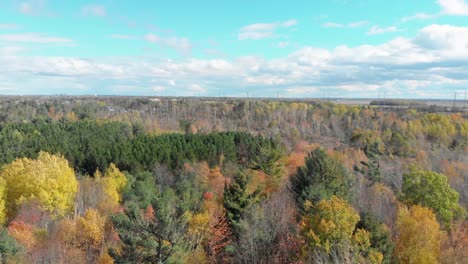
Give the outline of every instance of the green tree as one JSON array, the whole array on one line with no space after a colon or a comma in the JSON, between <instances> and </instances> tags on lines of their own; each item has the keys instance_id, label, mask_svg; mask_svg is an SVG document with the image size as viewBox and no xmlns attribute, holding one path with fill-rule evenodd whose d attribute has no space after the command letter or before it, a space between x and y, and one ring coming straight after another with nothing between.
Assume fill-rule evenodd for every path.
<instances>
[{"instance_id":1,"label":"green tree","mask_svg":"<svg viewBox=\"0 0 468 264\"><path fill-rule=\"evenodd\" d=\"M373 143L373 144L366 146L365 151L366 156L368 157L368 161L367 162L361 161L361 165L362 163L366 168L365 170L361 171L368 179L375 183L376 182L380 182L382 181L382 177L380 172L379 157L378 157L380 153L378 143Z\"/></svg>"},{"instance_id":2,"label":"green tree","mask_svg":"<svg viewBox=\"0 0 468 264\"><path fill-rule=\"evenodd\" d=\"M185 242L184 237L187 227L187 221L186 212L179 207L180 203L175 192L171 189L167 189L160 195L152 201L152 205L145 209L141 209L134 203L128 204L125 211L114 216L111 219L122 243L121 250L111 249L109 253L115 259L116 263L168 263L175 251L183 247Z\"/></svg>"},{"instance_id":3,"label":"green tree","mask_svg":"<svg viewBox=\"0 0 468 264\"><path fill-rule=\"evenodd\" d=\"M249 180L245 172L239 171L233 180L232 184L226 184L224 189L223 204L225 209L227 213L227 217L231 227L236 228L240 220L244 214L259 198L260 190L256 189L253 193L249 193L247 189Z\"/></svg>"},{"instance_id":4,"label":"green tree","mask_svg":"<svg viewBox=\"0 0 468 264\"><path fill-rule=\"evenodd\" d=\"M420 205L432 209L437 215L440 221L447 227L453 219L459 215L463 210L458 203L459 195L456 191L451 188L445 175L430 171L426 171L414 168L412 168L411 172L403 176L402 199L406 204L413 205Z\"/></svg>"},{"instance_id":5,"label":"green tree","mask_svg":"<svg viewBox=\"0 0 468 264\"><path fill-rule=\"evenodd\" d=\"M284 169L283 164L279 161L283 156L283 149L276 145L274 141L271 141L270 144L259 145L258 150L252 161L252 169L257 170L261 170L274 179L275 184L277 185L279 180L284 173Z\"/></svg>"},{"instance_id":6,"label":"green tree","mask_svg":"<svg viewBox=\"0 0 468 264\"><path fill-rule=\"evenodd\" d=\"M391 234L389 228L385 224L380 222L377 217L370 213L366 213L361 216L361 220L358 222L357 227L359 229L364 229L370 232L370 247L383 254L383 264L388 264L392 263L393 251L395 246L392 240Z\"/></svg>"},{"instance_id":7,"label":"green tree","mask_svg":"<svg viewBox=\"0 0 468 264\"><path fill-rule=\"evenodd\" d=\"M0 263L6 263L7 259L14 256L20 252L21 248L18 244L15 239L11 237L8 233L8 229L0 227Z\"/></svg>"},{"instance_id":8,"label":"green tree","mask_svg":"<svg viewBox=\"0 0 468 264\"><path fill-rule=\"evenodd\" d=\"M344 167L339 162L328 156L324 149L317 148L308 155L305 162L305 166L299 168L296 174L291 177L291 188L300 209L303 210L305 201L310 201L314 204L323 199L329 199L334 195L341 197L345 199L349 199L350 195L349 191L352 183L350 175Z\"/></svg>"}]
</instances>

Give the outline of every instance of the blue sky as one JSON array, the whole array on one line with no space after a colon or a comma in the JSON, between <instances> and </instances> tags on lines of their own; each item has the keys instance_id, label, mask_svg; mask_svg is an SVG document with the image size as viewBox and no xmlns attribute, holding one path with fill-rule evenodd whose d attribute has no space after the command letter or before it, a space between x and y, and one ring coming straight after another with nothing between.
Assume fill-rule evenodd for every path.
<instances>
[{"instance_id":1,"label":"blue sky","mask_svg":"<svg viewBox=\"0 0 468 264\"><path fill-rule=\"evenodd\" d=\"M0 94L89 94L207 96L238 96L329 97L375 97L382 96L398 98L452 98L455 92L462 98L468 85L468 2L464 0L443 0L381 1L359 0L275 1L180 1L132 1L100 0L94 1L0 0Z\"/></svg>"}]
</instances>

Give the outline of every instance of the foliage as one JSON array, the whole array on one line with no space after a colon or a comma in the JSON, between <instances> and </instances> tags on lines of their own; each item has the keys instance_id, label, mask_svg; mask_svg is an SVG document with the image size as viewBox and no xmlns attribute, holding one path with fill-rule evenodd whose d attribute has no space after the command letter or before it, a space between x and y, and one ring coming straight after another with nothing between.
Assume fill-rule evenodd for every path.
<instances>
[{"instance_id":1,"label":"foliage","mask_svg":"<svg viewBox=\"0 0 468 264\"><path fill-rule=\"evenodd\" d=\"M12 169L16 160L35 162L43 151L65 158L77 173L80 188L73 204L74 214L61 219L33 195L24 196L18 204L9 202L10 182L0 176L0 209L9 231L0 231L0 253L9 252L7 263L114 263L109 251L118 263L243 263L415 263L422 262L463 263L467 249L467 220L456 221L459 212L458 201L465 207L468 203L466 156L468 149L468 123L463 113L449 113L452 109L440 107L394 108L345 105L304 100L299 101L265 100L157 98L99 97L11 97L0 101L0 165ZM449 180L404 176L412 163L431 171L443 173ZM428 207L427 212L415 214L416 209L399 209L395 194L396 190L403 190L400 200L408 204ZM435 215L449 232L446 239L436 226ZM30 170L34 177L27 179L28 187L38 185L36 170ZM54 183L44 184L44 193L56 195ZM448 184L461 195L456 201ZM347 170L357 170L356 181ZM442 254L437 252L437 240L442 246ZM358 210L362 219L356 224ZM245 178L236 174L245 170ZM49 159L44 166L56 163ZM7 210L2 210L2 200Z\"/></svg>"},{"instance_id":2,"label":"foliage","mask_svg":"<svg viewBox=\"0 0 468 264\"><path fill-rule=\"evenodd\" d=\"M136 204L132 203L128 204L125 211L114 216L111 219L122 243L122 248L119 250L111 250L110 255L115 259L116 263L166 263L178 248L182 247L185 241L183 236L187 227L187 220L184 215L185 211L181 208L181 204L174 190L168 189L151 202L153 210L147 211L145 214Z\"/></svg>"},{"instance_id":3,"label":"foliage","mask_svg":"<svg viewBox=\"0 0 468 264\"><path fill-rule=\"evenodd\" d=\"M40 152L38 158L34 160L26 158L18 159L11 163L3 167L0 173L0 178L4 179L6 183L7 197L7 205L8 215L12 216L20 204L37 199L45 210L52 212L55 216L63 216L68 213L73 209L75 195L77 191L78 185L73 169L69 167L67 160L61 156L51 155L45 152Z\"/></svg>"},{"instance_id":4,"label":"foliage","mask_svg":"<svg viewBox=\"0 0 468 264\"><path fill-rule=\"evenodd\" d=\"M379 221L372 213L366 213L361 216L361 220L357 223L357 228L367 230L370 234L370 248L374 249L382 254L382 262L380 263L388 264L392 263L393 251L395 246L391 236L390 229L384 224Z\"/></svg>"},{"instance_id":5,"label":"foliage","mask_svg":"<svg viewBox=\"0 0 468 264\"><path fill-rule=\"evenodd\" d=\"M21 248L13 237L10 236L7 229L3 228L0 227L0 263L5 263L8 258L14 256L20 252Z\"/></svg>"},{"instance_id":6,"label":"foliage","mask_svg":"<svg viewBox=\"0 0 468 264\"><path fill-rule=\"evenodd\" d=\"M334 195L341 197L348 200L350 196L349 190L351 186L351 177L344 167L335 160L328 156L325 150L318 148L311 152L306 159L305 166L299 168L296 174L291 177L291 188L299 207L303 210L305 201L309 201L315 204L324 199L329 199Z\"/></svg>"},{"instance_id":7,"label":"foliage","mask_svg":"<svg viewBox=\"0 0 468 264\"><path fill-rule=\"evenodd\" d=\"M306 240L309 247L313 248L318 247L330 252L333 245L343 245L351 241L355 227L359 220L359 215L346 201L336 196L332 196L329 200L322 200L315 205L308 201L305 204L305 210L309 212L303 216L300 224L302 229L302 234Z\"/></svg>"},{"instance_id":8,"label":"foliage","mask_svg":"<svg viewBox=\"0 0 468 264\"><path fill-rule=\"evenodd\" d=\"M85 251L86 253L88 263L93 263L99 258L99 254L103 244L104 239L104 235L105 219L101 216L97 210L92 209L88 209L85 213L83 217L79 217L75 220L75 224L74 237L72 243L76 245L79 248Z\"/></svg>"},{"instance_id":9,"label":"foliage","mask_svg":"<svg viewBox=\"0 0 468 264\"><path fill-rule=\"evenodd\" d=\"M105 196L104 200L103 200L99 206L103 211L111 211L118 207L121 200L121 196L120 194L126 185L127 183L127 179L123 173L112 163L106 170L104 176L101 176L101 172L97 171L94 176L98 184L102 185Z\"/></svg>"},{"instance_id":10,"label":"foliage","mask_svg":"<svg viewBox=\"0 0 468 264\"><path fill-rule=\"evenodd\" d=\"M36 123L13 123L0 127L0 163L8 163L19 157L36 158L41 150L51 153L61 153L68 159L75 170L84 174L92 175L97 169L104 172L113 162L119 169L136 172L142 170L150 170L157 164L168 164L172 169L179 168L186 162L201 161L207 161L212 166L218 165L222 155L226 161L237 163L240 161L246 165L250 165L257 159L256 165L265 168L271 167L270 161L274 161L276 156L259 159L255 158L259 149L268 149L272 153L276 153L280 146L269 139L240 132L234 132L203 134L178 134L146 135L134 132L135 127L116 122L94 122L89 120L73 122L63 120L58 122L37 121Z\"/></svg>"},{"instance_id":11,"label":"foliage","mask_svg":"<svg viewBox=\"0 0 468 264\"><path fill-rule=\"evenodd\" d=\"M5 181L3 178L0 178L0 224L1 226L4 222L6 217L6 204L5 206L6 200L6 189L5 191L6 186Z\"/></svg>"},{"instance_id":12,"label":"foliage","mask_svg":"<svg viewBox=\"0 0 468 264\"><path fill-rule=\"evenodd\" d=\"M223 204L225 209L227 213L227 218L232 228L236 228L244 214L252 205L256 203L259 197L260 190L256 190L252 193L248 193L248 189L247 191L249 180L247 175L245 172L239 171L230 185L226 184L224 190Z\"/></svg>"},{"instance_id":13,"label":"foliage","mask_svg":"<svg viewBox=\"0 0 468 264\"><path fill-rule=\"evenodd\" d=\"M462 209L458 203L459 196L457 192L451 188L447 181L447 177L441 174L434 172L421 170L413 168L410 173L403 175L402 200L409 205L421 205L432 209L445 226L448 226L455 217L461 213Z\"/></svg>"},{"instance_id":14,"label":"foliage","mask_svg":"<svg viewBox=\"0 0 468 264\"><path fill-rule=\"evenodd\" d=\"M377 142L372 144L365 149L365 153L368 158L368 161L366 162L361 161L361 165L362 163L366 168L367 169L363 172L369 180L373 182L381 182L382 180L382 176L380 171L379 158L380 151L379 151Z\"/></svg>"},{"instance_id":15,"label":"foliage","mask_svg":"<svg viewBox=\"0 0 468 264\"><path fill-rule=\"evenodd\" d=\"M439 225L434 214L431 209L430 209L416 205L408 209L405 207L400 208L398 216L397 225L398 235L395 253L400 263L439 263L441 236L441 232L439 229Z\"/></svg>"}]
</instances>

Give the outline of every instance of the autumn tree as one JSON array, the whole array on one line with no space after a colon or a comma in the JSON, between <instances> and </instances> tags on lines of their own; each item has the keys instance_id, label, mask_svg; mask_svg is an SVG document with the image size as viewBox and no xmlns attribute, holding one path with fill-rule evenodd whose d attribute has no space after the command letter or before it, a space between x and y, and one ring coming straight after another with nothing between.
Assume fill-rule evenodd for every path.
<instances>
[{"instance_id":1,"label":"autumn tree","mask_svg":"<svg viewBox=\"0 0 468 264\"><path fill-rule=\"evenodd\" d=\"M213 215L210 220L209 227L209 231L208 238L204 246L205 251L209 260L213 263L218 263L223 257L223 250L232 242L231 238L232 232L231 232L228 220L224 211L222 212L218 212Z\"/></svg>"},{"instance_id":2,"label":"autumn tree","mask_svg":"<svg viewBox=\"0 0 468 264\"><path fill-rule=\"evenodd\" d=\"M418 205L415 205L409 209L405 207L401 207L398 215L397 226L398 234L395 253L400 263L439 263L441 235L440 227L432 210Z\"/></svg>"},{"instance_id":3,"label":"autumn tree","mask_svg":"<svg viewBox=\"0 0 468 264\"><path fill-rule=\"evenodd\" d=\"M462 210L458 203L459 195L456 191L452 189L448 183L447 179L444 175L434 172L421 170L413 168L410 173L403 175L402 200L409 205L419 205L430 208L436 213L438 217L446 227L452 222L454 218L461 214Z\"/></svg>"},{"instance_id":4,"label":"autumn tree","mask_svg":"<svg viewBox=\"0 0 468 264\"><path fill-rule=\"evenodd\" d=\"M78 188L78 184L73 170L69 165L67 160L61 156L52 155L45 152L40 152L38 158L33 160L26 158L17 159L13 162L3 167L0 173L0 178L4 179L6 183L6 204L9 217L14 214L17 208L21 203L37 199L40 203L44 210L52 212L55 216L63 216L73 209L75 195Z\"/></svg>"},{"instance_id":5,"label":"autumn tree","mask_svg":"<svg viewBox=\"0 0 468 264\"><path fill-rule=\"evenodd\" d=\"M111 212L117 208L121 200L121 193L127 183L127 179L125 175L115 166L112 162L106 170L104 176L97 170L94 177L98 184L102 187L104 195L103 199L98 206L103 211Z\"/></svg>"},{"instance_id":6,"label":"autumn tree","mask_svg":"<svg viewBox=\"0 0 468 264\"><path fill-rule=\"evenodd\" d=\"M292 262L291 253L286 247L285 249L283 242L290 240L290 236L295 236L297 228L295 217L295 206L294 201L287 192L283 192L275 194L262 203L251 207L240 221L238 227L239 239L235 241L233 257L237 263L288 263Z\"/></svg>"},{"instance_id":7,"label":"autumn tree","mask_svg":"<svg viewBox=\"0 0 468 264\"><path fill-rule=\"evenodd\" d=\"M103 247L104 237L105 218L101 216L97 210L92 209L88 209L82 217L78 217L75 221L74 226L74 237L72 243L85 252L86 258L87 263L96 263L97 260Z\"/></svg>"},{"instance_id":8,"label":"autumn tree","mask_svg":"<svg viewBox=\"0 0 468 264\"><path fill-rule=\"evenodd\" d=\"M352 183L350 175L344 167L335 160L328 156L324 149L318 148L311 152L306 159L305 166L299 168L296 174L291 177L291 189L300 209L304 210L304 202L309 201L314 204L323 199L329 199L334 195L347 199L350 196L349 191Z\"/></svg>"},{"instance_id":9,"label":"autumn tree","mask_svg":"<svg viewBox=\"0 0 468 264\"><path fill-rule=\"evenodd\" d=\"M2 225L5 220L6 216L6 210L5 205L6 199L5 180L2 178L0 178L0 225Z\"/></svg>"},{"instance_id":10,"label":"autumn tree","mask_svg":"<svg viewBox=\"0 0 468 264\"><path fill-rule=\"evenodd\" d=\"M306 201L304 209L309 212L303 216L300 224L302 229L301 232L311 249L316 247L321 248L328 252L331 250L334 245L342 245L350 242L357 223L360 219L359 215L351 205L344 200L336 196L332 196L329 200L322 200L315 205L313 205L310 201Z\"/></svg>"}]
</instances>

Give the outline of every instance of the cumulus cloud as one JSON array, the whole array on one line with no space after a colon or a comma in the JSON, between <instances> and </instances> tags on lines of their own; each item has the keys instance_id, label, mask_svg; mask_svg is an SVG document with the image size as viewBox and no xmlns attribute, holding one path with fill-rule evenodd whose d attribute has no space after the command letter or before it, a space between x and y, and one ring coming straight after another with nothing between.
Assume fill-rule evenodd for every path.
<instances>
[{"instance_id":1,"label":"cumulus cloud","mask_svg":"<svg viewBox=\"0 0 468 264\"><path fill-rule=\"evenodd\" d=\"M164 37L151 33L149 33L144 36L145 40L152 43L155 43L163 47L175 49L176 50L182 54L187 56L192 54L191 53L192 49L192 45L188 38L168 37Z\"/></svg>"},{"instance_id":2,"label":"cumulus cloud","mask_svg":"<svg viewBox=\"0 0 468 264\"><path fill-rule=\"evenodd\" d=\"M305 46L281 58L269 59L249 56L230 59L201 59L189 58L178 61L166 60L143 59L137 62L133 59L111 58L101 58L93 60L65 57L2 56L0 51L0 79L16 84L23 91L30 91L42 85L60 93L65 89L87 88L78 92L92 90L102 94L117 93L116 87L132 84L133 88L119 91L125 94L144 94L149 95L163 91L173 95L217 95L220 89L228 89L232 95L245 94L246 89L258 96L274 96L278 93L290 96L304 96L317 97L325 93L330 96L349 97L375 97L382 88L389 97L452 97L454 90L462 90L468 86L468 27L461 27L434 24L423 28L412 38L396 38L379 45L341 46L331 49L327 49ZM160 41L159 37L148 37L150 41ZM19 81L25 79L29 82Z\"/></svg>"},{"instance_id":3,"label":"cumulus cloud","mask_svg":"<svg viewBox=\"0 0 468 264\"><path fill-rule=\"evenodd\" d=\"M17 8L19 12L25 15L32 16L47 14L48 15L52 15L51 11L46 10L46 7L45 0L31 0L27 1L22 1L17 4Z\"/></svg>"},{"instance_id":4,"label":"cumulus cloud","mask_svg":"<svg viewBox=\"0 0 468 264\"><path fill-rule=\"evenodd\" d=\"M399 30L398 28L394 26L386 27L372 26L370 30L366 33L369 35L375 35L387 33L391 32L395 32Z\"/></svg>"},{"instance_id":5,"label":"cumulus cloud","mask_svg":"<svg viewBox=\"0 0 468 264\"><path fill-rule=\"evenodd\" d=\"M438 0L438 4L441 6L442 10L443 13L449 15L453 15L468 16L468 3L464 0Z\"/></svg>"},{"instance_id":6,"label":"cumulus cloud","mask_svg":"<svg viewBox=\"0 0 468 264\"><path fill-rule=\"evenodd\" d=\"M73 44L73 40L72 40L68 38L49 36L38 33L22 33L20 34L0 34L0 41L8 42L27 43L31 43L52 44Z\"/></svg>"},{"instance_id":7,"label":"cumulus cloud","mask_svg":"<svg viewBox=\"0 0 468 264\"><path fill-rule=\"evenodd\" d=\"M20 2L19 8L20 12L24 14L29 15L33 14L33 8L31 4L27 2L22 2L21 4Z\"/></svg>"},{"instance_id":8,"label":"cumulus cloud","mask_svg":"<svg viewBox=\"0 0 468 264\"><path fill-rule=\"evenodd\" d=\"M95 16L99 17L103 17L107 15L107 12L105 7L101 5L87 5L82 7L82 13L85 15Z\"/></svg>"},{"instance_id":9,"label":"cumulus cloud","mask_svg":"<svg viewBox=\"0 0 468 264\"><path fill-rule=\"evenodd\" d=\"M0 24L0 30L11 30L20 28L19 25L15 24Z\"/></svg>"},{"instance_id":10,"label":"cumulus cloud","mask_svg":"<svg viewBox=\"0 0 468 264\"><path fill-rule=\"evenodd\" d=\"M322 27L327 28L357 28L362 27L368 24L370 22L366 21L356 21L354 22L353 22L346 24L332 22L328 22L323 24Z\"/></svg>"},{"instance_id":11,"label":"cumulus cloud","mask_svg":"<svg viewBox=\"0 0 468 264\"><path fill-rule=\"evenodd\" d=\"M403 22L408 22L414 20L427 20L435 18L439 16L440 15L435 14L431 14L425 13L421 12L423 13L416 13L415 15L404 17L400 20Z\"/></svg>"},{"instance_id":12,"label":"cumulus cloud","mask_svg":"<svg viewBox=\"0 0 468 264\"><path fill-rule=\"evenodd\" d=\"M137 39L137 37L136 36L128 35L117 34L113 34L112 33L111 38L116 39L128 40Z\"/></svg>"},{"instance_id":13,"label":"cumulus cloud","mask_svg":"<svg viewBox=\"0 0 468 264\"><path fill-rule=\"evenodd\" d=\"M344 28L345 26L344 24L332 22L326 22L328 23L324 23L322 26L325 28Z\"/></svg>"},{"instance_id":14,"label":"cumulus cloud","mask_svg":"<svg viewBox=\"0 0 468 264\"><path fill-rule=\"evenodd\" d=\"M297 25L297 20L287 20L287 21L271 23L258 23L245 26L240 29L238 35L238 40L255 40L269 38L275 36L276 30L282 28L289 28Z\"/></svg>"}]
</instances>

